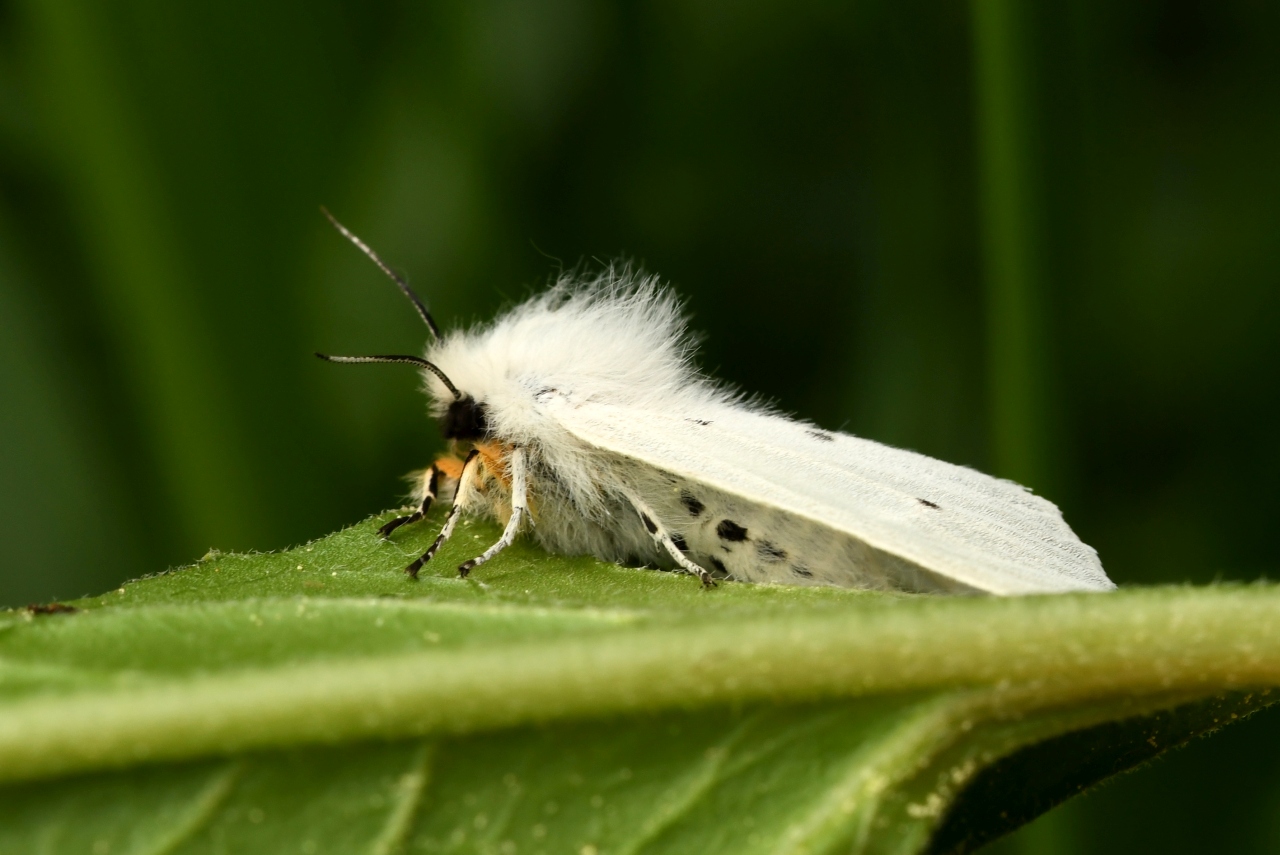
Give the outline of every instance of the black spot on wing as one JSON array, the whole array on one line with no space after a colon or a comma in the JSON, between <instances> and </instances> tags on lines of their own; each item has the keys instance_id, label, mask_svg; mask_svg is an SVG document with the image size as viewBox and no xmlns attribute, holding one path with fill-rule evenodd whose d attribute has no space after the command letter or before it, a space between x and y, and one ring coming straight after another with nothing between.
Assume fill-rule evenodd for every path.
<instances>
[{"instance_id":1,"label":"black spot on wing","mask_svg":"<svg viewBox=\"0 0 1280 855\"><path fill-rule=\"evenodd\" d=\"M688 492L681 492L680 500L691 516L696 517L702 514L705 509L705 505L696 497Z\"/></svg>"},{"instance_id":2,"label":"black spot on wing","mask_svg":"<svg viewBox=\"0 0 1280 855\"><path fill-rule=\"evenodd\" d=\"M787 557L788 553L771 542L762 540L756 543L756 547L758 555L763 561L773 563L784 561Z\"/></svg>"},{"instance_id":3,"label":"black spot on wing","mask_svg":"<svg viewBox=\"0 0 1280 855\"><path fill-rule=\"evenodd\" d=\"M643 522L650 535L656 533L657 527L654 521L646 514L641 513L641 517Z\"/></svg>"},{"instance_id":4,"label":"black spot on wing","mask_svg":"<svg viewBox=\"0 0 1280 855\"><path fill-rule=\"evenodd\" d=\"M726 519L719 523L716 530L719 537L723 540L730 542L740 542L746 540L748 535L747 529L730 520Z\"/></svg>"},{"instance_id":5,"label":"black spot on wing","mask_svg":"<svg viewBox=\"0 0 1280 855\"><path fill-rule=\"evenodd\" d=\"M712 424L712 422L708 420L694 419L690 418L685 420L687 421L700 426L708 426Z\"/></svg>"},{"instance_id":6,"label":"black spot on wing","mask_svg":"<svg viewBox=\"0 0 1280 855\"><path fill-rule=\"evenodd\" d=\"M940 509L939 505L931 501L927 500L923 498L916 499L923 505L931 509Z\"/></svg>"},{"instance_id":7,"label":"black spot on wing","mask_svg":"<svg viewBox=\"0 0 1280 855\"><path fill-rule=\"evenodd\" d=\"M683 536L679 534L672 534L670 538L673 544L682 552L687 552L687 544Z\"/></svg>"},{"instance_id":8,"label":"black spot on wing","mask_svg":"<svg viewBox=\"0 0 1280 855\"><path fill-rule=\"evenodd\" d=\"M722 576L727 576L728 572L722 561L715 557L710 557L709 562L714 568L717 573Z\"/></svg>"},{"instance_id":9,"label":"black spot on wing","mask_svg":"<svg viewBox=\"0 0 1280 855\"><path fill-rule=\"evenodd\" d=\"M795 575L805 578L812 578L812 572L803 566L799 565L793 565L791 569Z\"/></svg>"},{"instance_id":10,"label":"black spot on wing","mask_svg":"<svg viewBox=\"0 0 1280 855\"><path fill-rule=\"evenodd\" d=\"M824 431L816 430L806 430L806 433L810 436L820 441L827 442L834 442L834 436Z\"/></svg>"}]
</instances>

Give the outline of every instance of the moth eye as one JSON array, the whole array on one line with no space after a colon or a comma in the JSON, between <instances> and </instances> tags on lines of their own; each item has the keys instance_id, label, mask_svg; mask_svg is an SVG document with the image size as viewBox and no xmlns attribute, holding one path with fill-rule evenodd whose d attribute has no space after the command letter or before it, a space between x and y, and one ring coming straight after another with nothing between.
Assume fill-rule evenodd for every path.
<instances>
[{"instance_id":1,"label":"moth eye","mask_svg":"<svg viewBox=\"0 0 1280 855\"><path fill-rule=\"evenodd\" d=\"M486 404L477 402L472 396L465 396L451 403L443 418L443 433L446 439L476 440L487 437L489 428Z\"/></svg>"}]
</instances>

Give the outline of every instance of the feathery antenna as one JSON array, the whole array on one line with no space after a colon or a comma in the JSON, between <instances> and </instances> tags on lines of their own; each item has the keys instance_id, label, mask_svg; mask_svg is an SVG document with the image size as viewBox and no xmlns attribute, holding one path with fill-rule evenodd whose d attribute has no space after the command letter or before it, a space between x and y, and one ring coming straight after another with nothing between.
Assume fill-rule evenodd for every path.
<instances>
[{"instance_id":1,"label":"feathery antenna","mask_svg":"<svg viewBox=\"0 0 1280 855\"><path fill-rule=\"evenodd\" d=\"M406 297L412 302L420 316L438 341L441 337L441 333L425 304L421 299L409 286L405 280L388 266L375 251L338 221L325 206L321 206L320 210L335 228L379 267L379 269L395 283Z\"/></svg>"}]
</instances>

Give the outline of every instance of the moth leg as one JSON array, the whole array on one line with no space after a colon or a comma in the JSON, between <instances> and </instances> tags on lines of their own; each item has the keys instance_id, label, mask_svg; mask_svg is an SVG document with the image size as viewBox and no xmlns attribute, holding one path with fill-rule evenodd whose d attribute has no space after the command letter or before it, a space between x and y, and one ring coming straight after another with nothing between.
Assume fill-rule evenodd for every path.
<instances>
[{"instance_id":1,"label":"moth leg","mask_svg":"<svg viewBox=\"0 0 1280 855\"><path fill-rule=\"evenodd\" d=\"M424 564L428 562L453 533L461 512L467 503L473 462L480 452L473 448L463 463L457 482L453 503L440 534L428 550L405 568L405 572L413 579L417 579L419 571Z\"/></svg>"},{"instance_id":2,"label":"moth leg","mask_svg":"<svg viewBox=\"0 0 1280 855\"><path fill-rule=\"evenodd\" d=\"M523 449L516 447L511 451L507 464L511 480L511 497L512 513L499 540L481 555L465 562L458 568L461 576L466 577L472 569L487 562L513 542L528 511L527 504L527 476Z\"/></svg>"},{"instance_id":3,"label":"moth leg","mask_svg":"<svg viewBox=\"0 0 1280 855\"><path fill-rule=\"evenodd\" d=\"M654 539L676 562L686 572L697 577L705 588L715 587L717 583L708 571L690 560L679 548L666 530L656 519L656 515L636 496L628 492L626 496L639 515L646 529Z\"/></svg>"},{"instance_id":4,"label":"moth leg","mask_svg":"<svg viewBox=\"0 0 1280 855\"><path fill-rule=\"evenodd\" d=\"M434 463L424 474L426 484L418 510L411 514L395 518L378 529L377 535L385 540L389 540L392 532L401 526L419 521L426 515L437 495L438 484L440 472Z\"/></svg>"}]
</instances>

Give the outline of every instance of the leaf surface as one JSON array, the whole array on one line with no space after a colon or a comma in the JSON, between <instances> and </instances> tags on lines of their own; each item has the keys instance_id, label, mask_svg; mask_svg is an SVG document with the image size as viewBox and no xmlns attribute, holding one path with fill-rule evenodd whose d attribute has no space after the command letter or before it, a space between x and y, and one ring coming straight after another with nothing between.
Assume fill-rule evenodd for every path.
<instances>
[{"instance_id":1,"label":"leaf surface","mask_svg":"<svg viewBox=\"0 0 1280 855\"><path fill-rule=\"evenodd\" d=\"M438 515L388 545L372 535L385 516L284 553L219 556L75 604L75 613L8 612L0 622L0 852L538 852L617 853L966 851L1036 816L1081 788L1267 704L1280 678L1280 591L1271 586L1152 589L1016 599L934 597L726 583L709 592L685 576L552 556L521 543L464 581L453 570L498 535L487 522L465 524L416 584L400 570L434 538Z\"/></svg>"}]
</instances>

